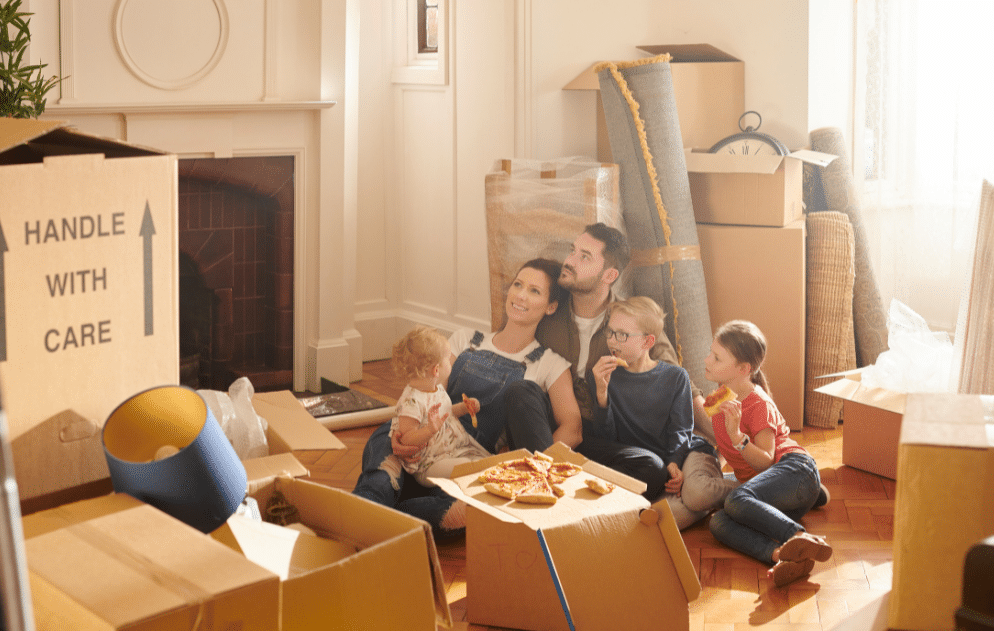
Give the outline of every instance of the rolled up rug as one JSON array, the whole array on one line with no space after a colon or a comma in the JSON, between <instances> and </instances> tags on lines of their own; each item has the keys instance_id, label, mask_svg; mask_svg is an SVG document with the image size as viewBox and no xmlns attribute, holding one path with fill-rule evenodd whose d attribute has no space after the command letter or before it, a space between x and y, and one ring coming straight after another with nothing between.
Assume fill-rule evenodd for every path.
<instances>
[{"instance_id":1,"label":"rolled up rug","mask_svg":"<svg viewBox=\"0 0 994 631\"><path fill-rule=\"evenodd\" d=\"M704 275L674 94L668 53L631 62L604 62L596 66L612 155L620 169L619 180L622 214L633 256L629 277L631 294L652 297L667 313L665 330L681 362L694 384L706 392L714 388L704 377L704 359L711 344L712 334Z\"/></svg>"},{"instance_id":2,"label":"rolled up rug","mask_svg":"<svg viewBox=\"0 0 994 631\"><path fill-rule=\"evenodd\" d=\"M888 349L887 315L883 305L870 259L867 239L859 197L853 181L852 168L843 134L839 128L822 128L811 131L809 135L813 150L839 156L833 162L821 170L821 187L826 208L808 208L809 212L820 210L834 210L846 213L852 225L854 237L855 269L853 305L854 329L858 367L872 365L880 353Z\"/></svg>"},{"instance_id":3,"label":"rolled up rug","mask_svg":"<svg viewBox=\"0 0 994 631\"><path fill-rule=\"evenodd\" d=\"M856 368L855 348L853 328L854 240L851 223L845 213L830 211L812 212L807 215L806 323L804 424L825 428L835 428L842 416L842 399L813 391L832 379L817 379L822 376Z\"/></svg>"}]
</instances>

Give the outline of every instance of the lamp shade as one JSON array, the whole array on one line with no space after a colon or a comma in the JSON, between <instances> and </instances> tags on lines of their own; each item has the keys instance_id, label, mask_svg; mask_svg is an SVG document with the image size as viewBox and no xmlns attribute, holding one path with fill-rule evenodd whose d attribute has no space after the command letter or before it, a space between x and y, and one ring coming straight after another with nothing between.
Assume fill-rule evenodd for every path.
<instances>
[{"instance_id":1,"label":"lamp shade","mask_svg":"<svg viewBox=\"0 0 994 631\"><path fill-rule=\"evenodd\" d=\"M163 386L144 391L125 401L112 412L103 428L103 444L114 490L128 494L167 513L203 532L209 533L224 523L235 511L246 496L247 476L244 467L204 399L196 391L184 386Z\"/></svg>"}]
</instances>

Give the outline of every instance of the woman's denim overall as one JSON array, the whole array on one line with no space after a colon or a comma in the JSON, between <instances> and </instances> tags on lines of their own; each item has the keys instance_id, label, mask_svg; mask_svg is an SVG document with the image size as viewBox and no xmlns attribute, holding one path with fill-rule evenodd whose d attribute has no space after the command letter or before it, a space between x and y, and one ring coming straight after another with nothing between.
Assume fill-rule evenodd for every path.
<instances>
[{"instance_id":1,"label":"woman's denim overall","mask_svg":"<svg viewBox=\"0 0 994 631\"><path fill-rule=\"evenodd\" d=\"M471 418L468 414L460 418L465 428L482 446L492 453L496 452L498 442L505 429L506 419L504 393L508 385L523 379L527 362L537 361L546 350L541 345L529 353L524 362L518 362L478 348L485 335L477 330L470 343L470 347L461 353L453 364L449 380L448 394L454 403L462 402L462 394L479 400L481 408L477 415L477 428L472 426ZM379 469L380 463L392 453L389 434L390 420L372 433L364 448L362 462L363 468L353 493L371 500L397 509L424 520L430 524L437 535L459 535L463 530L446 530L441 525L442 519L456 500L436 487L419 489L421 496L401 498L401 492L394 489L386 472ZM411 479L407 479L405 484L417 484Z\"/></svg>"}]
</instances>

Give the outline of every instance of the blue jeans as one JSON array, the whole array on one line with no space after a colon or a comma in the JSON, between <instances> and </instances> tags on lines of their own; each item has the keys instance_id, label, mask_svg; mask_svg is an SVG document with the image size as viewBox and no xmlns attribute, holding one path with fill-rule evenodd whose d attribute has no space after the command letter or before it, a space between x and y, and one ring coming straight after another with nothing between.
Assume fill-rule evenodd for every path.
<instances>
[{"instance_id":1,"label":"blue jeans","mask_svg":"<svg viewBox=\"0 0 994 631\"><path fill-rule=\"evenodd\" d=\"M807 453L787 453L775 464L739 486L728 495L723 508L711 516L710 529L717 540L728 546L765 563L772 563L772 552L799 531L805 530L799 521L814 505L820 490L820 476L815 460Z\"/></svg>"}]
</instances>

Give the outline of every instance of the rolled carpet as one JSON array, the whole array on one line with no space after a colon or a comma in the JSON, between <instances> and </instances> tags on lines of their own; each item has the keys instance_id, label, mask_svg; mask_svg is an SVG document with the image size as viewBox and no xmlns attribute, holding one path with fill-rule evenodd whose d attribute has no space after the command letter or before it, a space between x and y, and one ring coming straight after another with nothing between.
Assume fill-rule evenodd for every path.
<instances>
[{"instance_id":1,"label":"rolled carpet","mask_svg":"<svg viewBox=\"0 0 994 631\"><path fill-rule=\"evenodd\" d=\"M622 214L633 256L629 277L631 294L652 297L667 313L665 331L693 383L706 393L714 386L704 378L704 359L710 347L712 336L705 281L675 100L668 53L631 62L605 62L595 66L613 158L620 168L619 181Z\"/></svg>"},{"instance_id":2,"label":"rolled carpet","mask_svg":"<svg viewBox=\"0 0 994 631\"><path fill-rule=\"evenodd\" d=\"M854 331L858 367L873 365L879 354L888 349L887 315L883 306L870 259L866 234L858 194L853 181L851 164L842 132L837 128L822 128L809 132L812 149L837 156L831 164L821 170L821 187L824 197L825 208L808 208L808 211L833 210L844 212L852 225L854 237L855 269L853 303Z\"/></svg>"},{"instance_id":3,"label":"rolled carpet","mask_svg":"<svg viewBox=\"0 0 994 631\"><path fill-rule=\"evenodd\" d=\"M835 428L842 416L842 399L813 391L828 381L817 377L856 368L855 350L853 329L854 239L852 227L846 214L832 211L810 212L807 216L807 244L805 379L804 424L825 428Z\"/></svg>"}]
</instances>

